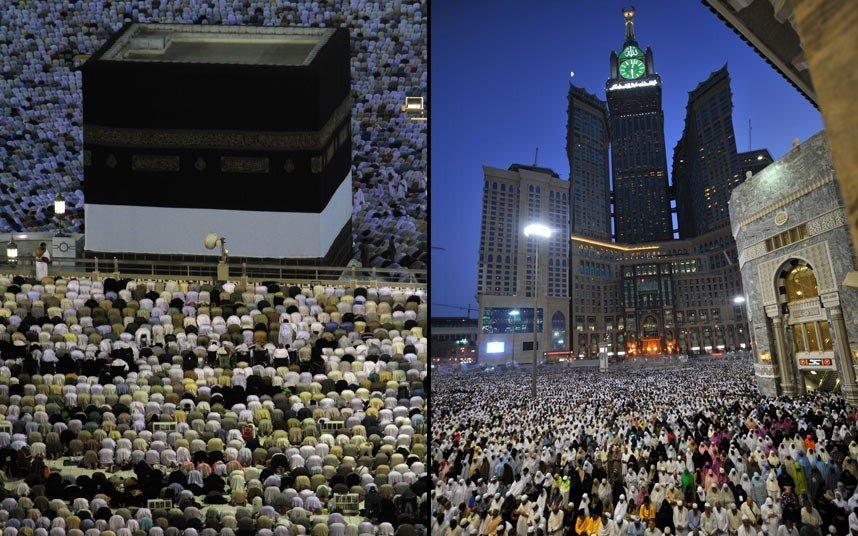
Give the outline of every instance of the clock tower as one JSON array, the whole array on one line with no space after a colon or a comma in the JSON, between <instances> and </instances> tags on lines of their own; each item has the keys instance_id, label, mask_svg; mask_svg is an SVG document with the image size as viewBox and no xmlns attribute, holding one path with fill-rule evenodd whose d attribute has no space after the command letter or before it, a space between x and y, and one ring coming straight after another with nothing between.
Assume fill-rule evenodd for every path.
<instances>
[{"instance_id":1,"label":"clock tower","mask_svg":"<svg viewBox=\"0 0 858 536\"><path fill-rule=\"evenodd\" d=\"M634 18L635 12L633 8L622 10L625 27L625 40L619 53L612 51L610 58L611 75L606 84L610 128L616 241L624 243L638 243L671 240L673 236L664 136L661 85L661 78L654 70L652 49L648 47L643 52L635 37Z\"/></svg>"}]
</instances>

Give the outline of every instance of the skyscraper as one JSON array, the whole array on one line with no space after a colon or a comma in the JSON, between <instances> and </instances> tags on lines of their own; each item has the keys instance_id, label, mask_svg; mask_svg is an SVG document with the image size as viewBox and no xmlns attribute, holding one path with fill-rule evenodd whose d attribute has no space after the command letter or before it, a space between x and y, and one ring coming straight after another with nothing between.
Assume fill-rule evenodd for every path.
<instances>
[{"instance_id":1,"label":"skyscraper","mask_svg":"<svg viewBox=\"0 0 858 536\"><path fill-rule=\"evenodd\" d=\"M533 351L533 321L535 316L537 327L537 348L551 350L566 348L567 340L569 236L569 184L551 169L514 163L507 169L484 166L484 184L482 210L482 226L479 251L477 293L480 314L478 344L480 360L531 362ZM541 242L526 238L522 232L526 224L541 222L554 230L551 238ZM538 301L534 315L534 301Z\"/></svg>"},{"instance_id":2,"label":"skyscraper","mask_svg":"<svg viewBox=\"0 0 858 536\"><path fill-rule=\"evenodd\" d=\"M767 149L757 149L739 153L738 156L741 173L744 180L747 171L751 171L753 176L773 162L773 158Z\"/></svg>"},{"instance_id":3,"label":"skyscraper","mask_svg":"<svg viewBox=\"0 0 858 536\"><path fill-rule=\"evenodd\" d=\"M634 34L634 9L623 9L627 37L619 55L612 51L610 59L611 76L606 85L611 140L616 236L617 242L636 243L669 240L673 237L666 161L660 76L654 70L652 50L648 47L645 53L641 51Z\"/></svg>"},{"instance_id":4,"label":"skyscraper","mask_svg":"<svg viewBox=\"0 0 858 536\"><path fill-rule=\"evenodd\" d=\"M609 143L606 102L583 89L570 84L568 100L567 141L567 153L570 170L569 180L571 207L570 221L572 233L604 240L611 240L610 211L610 197L608 151Z\"/></svg>"},{"instance_id":5,"label":"skyscraper","mask_svg":"<svg viewBox=\"0 0 858 536\"><path fill-rule=\"evenodd\" d=\"M733 189L744 180L738 157L732 119L732 104L729 75L726 65L713 73L689 93L683 134L674 151L673 180L677 196L677 207L680 238L688 238L707 233L723 226L729 226L728 200Z\"/></svg>"}]
</instances>

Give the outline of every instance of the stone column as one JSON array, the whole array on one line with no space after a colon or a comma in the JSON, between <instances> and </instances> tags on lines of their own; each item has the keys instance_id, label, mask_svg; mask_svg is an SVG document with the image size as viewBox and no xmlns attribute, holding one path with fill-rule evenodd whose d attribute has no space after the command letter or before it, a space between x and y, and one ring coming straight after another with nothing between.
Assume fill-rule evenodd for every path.
<instances>
[{"instance_id":1,"label":"stone column","mask_svg":"<svg viewBox=\"0 0 858 536\"><path fill-rule=\"evenodd\" d=\"M794 343L795 329L803 329L801 324L791 325L788 322L789 314L783 317L784 344L786 352L790 357L790 363L793 369L796 380L796 395L802 395L806 394L806 388L803 376L797 368L796 355L797 350Z\"/></svg>"},{"instance_id":2,"label":"stone column","mask_svg":"<svg viewBox=\"0 0 858 536\"><path fill-rule=\"evenodd\" d=\"M835 363L841 379L841 392L848 403L858 406L858 389L851 350L849 344L845 322L837 291L821 295L822 303L829 314L831 327L834 331L834 340L836 351Z\"/></svg>"},{"instance_id":3,"label":"stone column","mask_svg":"<svg viewBox=\"0 0 858 536\"><path fill-rule=\"evenodd\" d=\"M796 379L792 362L793 356L787 355L786 346L784 340L783 319L778 305L767 305L765 307L767 316L772 320L776 348L778 360L778 367L780 374L781 394L787 396L795 396L797 392Z\"/></svg>"}]
</instances>

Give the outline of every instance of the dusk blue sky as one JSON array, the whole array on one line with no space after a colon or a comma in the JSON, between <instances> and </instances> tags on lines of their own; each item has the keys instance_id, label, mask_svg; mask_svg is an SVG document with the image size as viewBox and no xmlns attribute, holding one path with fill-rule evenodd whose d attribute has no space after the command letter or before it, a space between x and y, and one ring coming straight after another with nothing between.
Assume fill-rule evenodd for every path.
<instances>
[{"instance_id":1,"label":"dusk blue sky","mask_svg":"<svg viewBox=\"0 0 858 536\"><path fill-rule=\"evenodd\" d=\"M604 99L610 51L620 49L625 37L621 8L634 3L636 37L642 48L652 46L655 68L662 78L667 161L670 166L673 148L682 133L688 92L727 62L734 103L734 128L739 152L748 150L748 118L753 122L752 148L768 148L775 160L787 152L794 137L804 140L823 128L821 116L803 96L698 0L488 0L431 0L431 246L445 248L431 250L432 316L463 316L467 312L440 305L476 306L475 296L483 179L482 164L506 169L511 163L533 163L534 149L539 146L539 165L552 168L567 180L569 171L565 149L567 92L570 81Z\"/></svg>"}]
</instances>

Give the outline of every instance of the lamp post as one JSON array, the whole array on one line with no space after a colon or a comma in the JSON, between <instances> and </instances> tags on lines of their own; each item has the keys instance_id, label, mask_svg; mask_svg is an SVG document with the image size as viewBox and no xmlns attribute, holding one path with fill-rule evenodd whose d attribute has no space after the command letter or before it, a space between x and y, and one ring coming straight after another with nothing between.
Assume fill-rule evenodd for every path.
<instances>
[{"instance_id":1,"label":"lamp post","mask_svg":"<svg viewBox=\"0 0 858 536\"><path fill-rule=\"evenodd\" d=\"M513 332L512 343L511 358L510 365L513 365L515 361L514 355L516 348L515 344L516 324L517 319L520 315L520 310L514 309L507 314L512 320Z\"/></svg>"},{"instance_id":2,"label":"lamp post","mask_svg":"<svg viewBox=\"0 0 858 536\"><path fill-rule=\"evenodd\" d=\"M18 248L17 244L13 240L10 234L10 240L6 247L6 253L8 261L13 264L17 262L18 258Z\"/></svg>"},{"instance_id":3,"label":"lamp post","mask_svg":"<svg viewBox=\"0 0 858 536\"><path fill-rule=\"evenodd\" d=\"M739 305L742 311L743 320L747 321L747 316L745 311L745 307L746 299L743 295L738 295L733 298L734 304Z\"/></svg>"},{"instance_id":4,"label":"lamp post","mask_svg":"<svg viewBox=\"0 0 858 536\"><path fill-rule=\"evenodd\" d=\"M59 237L63 236L63 218L66 212L66 202L62 195L58 192L53 202L53 207L58 227L58 231L55 236Z\"/></svg>"},{"instance_id":5,"label":"lamp post","mask_svg":"<svg viewBox=\"0 0 858 536\"><path fill-rule=\"evenodd\" d=\"M529 238L533 237L535 253L533 296L533 355L531 381L531 396L535 399L537 395L537 367L538 363L537 352L537 319L538 297L538 284L539 250L540 243L538 239L549 239L552 234L552 230L544 224L536 223L531 223L524 228L524 235Z\"/></svg>"},{"instance_id":6,"label":"lamp post","mask_svg":"<svg viewBox=\"0 0 858 536\"><path fill-rule=\"evenodd\" d=\"M215 233L208 233L204 239L204 246L208 249L213 249L220 245L221 255L217 264L216 275L217 281L227 281L229 278L228 256L229 252L225 244L226 238Z\"/></svg>"}]
</instances>

